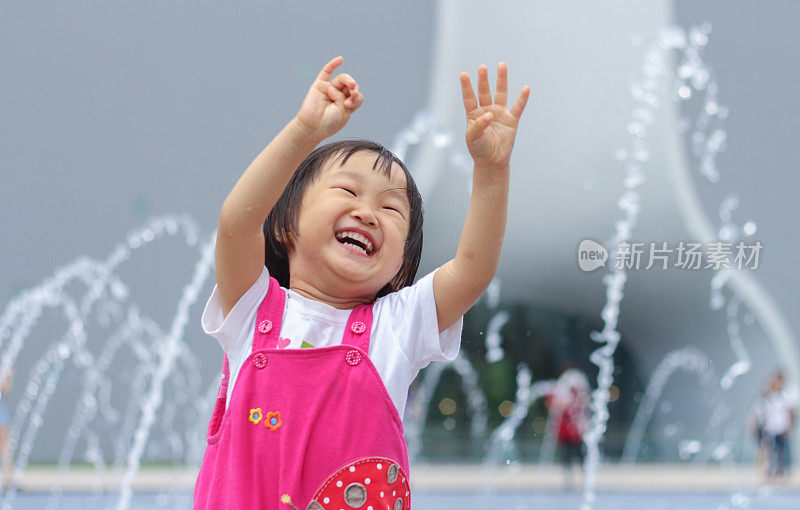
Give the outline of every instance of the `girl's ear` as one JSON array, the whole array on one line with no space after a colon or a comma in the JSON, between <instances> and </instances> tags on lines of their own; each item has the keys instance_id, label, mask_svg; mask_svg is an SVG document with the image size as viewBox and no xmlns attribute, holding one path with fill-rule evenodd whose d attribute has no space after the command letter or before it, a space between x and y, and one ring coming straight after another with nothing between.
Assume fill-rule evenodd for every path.
<instances>
[{"instance_id":1,"label":"girl's ear","mask_svg":"<svg viewBox=\"0 0 800 510\"><path fill-rule=\"evenodd\" d=\"M294 249L295 243L294 237L291 232L287 229L281 227L280 232L275 231L275 238L281 240L285 247L288 256L289 252Z\"/></svg>"}]
</instances>

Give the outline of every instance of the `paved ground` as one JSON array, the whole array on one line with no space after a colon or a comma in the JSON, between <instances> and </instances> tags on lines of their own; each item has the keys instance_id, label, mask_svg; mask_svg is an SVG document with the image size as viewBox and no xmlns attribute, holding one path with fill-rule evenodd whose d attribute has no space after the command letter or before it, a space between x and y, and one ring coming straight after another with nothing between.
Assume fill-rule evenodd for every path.
<instances>
[{"instance_id":1,"label":"paved ground","mask_svg":"<svg viewBox=\"0 0 800 510\"><path fill-rule=\"evenodd\" d=\"M629 466L611 465L603 466L597 475L597 488L602 491L651 492L672 493L757 491L762 484L753 467L730 467L658 464ZM419 465L412 465L411 478L412 488L419 491L460 491L473 492L490 488L498 490L525 491L560 490L564 488L564 474L559 468L525 465L515 468L495 468L486 471L479 466L465 465ZM54 467L30 466L23 474L20 484L21 489L28 492L49 491L59 483L63 491L90 492L100 488L110 491L120 488L124 473L110 472L99 478L91 468L75 467L62 474ZM173 470L145 467L139 471L131 486L137 491L192 490L197 472L193 470ZM800 494L800 473L796 469L786 484L774 487L773 491ZM574 480L581 483L577 475Z\"/></svg>"}]
</instances>

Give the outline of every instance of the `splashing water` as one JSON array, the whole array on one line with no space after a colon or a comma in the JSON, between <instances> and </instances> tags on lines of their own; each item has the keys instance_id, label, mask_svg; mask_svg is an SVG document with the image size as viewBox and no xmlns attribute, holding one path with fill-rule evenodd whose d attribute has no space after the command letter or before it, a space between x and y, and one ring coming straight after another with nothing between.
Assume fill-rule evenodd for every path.
<instances>
[{"instance_id":1,"label":"splashing water","mask_svg":"<svg viewBox=\"0 0 800 510\"><path fill-rule=\"evenodd\" d=\"M25 392L16 409L9 436L9 450L17 451L12 482L2 501L3 509L10 509L23 471L26 467L50 399L58 385L68 359L82 372L82 387L59 459L59 473L65 473L73 456L76 444L81 437L87 441L86 459L95 467L96 487L100 486L105 464L96 432L88 427L98 411L112 424L122 423L117 435L117 465L126 464L117 509L127 508L131 493L131 482L138 469L158 411L168 418L175 406L162 407L164 386L169 376L177 374L175 364L180 358L189 368L188 373L196 373L197 363L183 341L183 332L188 321L188 307L197 300L198 292L210 273L214 242L203 245L191 282L185 287L169 332L162 332L155 322L141 316L136 306L132 304L122 323L110 336L99 356L95 357L89 349L87 328L95 311L97 323L106 327L123 316L120 304L129 298L128 288L115 273L119 266L130 258L133 252L166 235L174 237L181 233L187 246L197 246L197 227L189 217L172 215L154 219L146 226L129 234L125 243L119 244L105 261L97 261L84 257L69 265L55 269L54 275L11 301L0 319L0 346L3 356L0 366L0 379L9 372L33 328L46 309L56 309L63 312L68 322L68 331L45 351L30 373ZM139 362L124 417L110 405L110 379L107 370L121 346L128 346ZM196 382L177 377L174 384L184 391L184 403L197 406L194 410L199 416L206 412L203 402L210 401L190 394ZM88 288L80 300L70 295L67 287L73 282L83 282ZM189 456L196 458L203 443L191 438L197 431L187 430L186 444L194 445L195 452ZM49 506L55 505L61 487L56 484ZM173 435L168 441L184 444Z\"/></svg>"},{"instance_id":2,"label":"splashing water","mask_svg":"<svg viewBox=\"0 0 800 510\"><path fill-rule=\"evenodd\" d=\"M528 366L524 363L520 363L517 368L517 389L512 413L492 432L486 444L486 453L482 462L485 483L483 493L487 496L497 492L496 483L499 477L504 477L507 473L498 471L496 466L503 466L512 474L518 471L520 462L516 444L514 440L517 430L527 415L531 406L539 399L551 392L555 381L532 381L532 374Z\"/></svg>"},{"instance_id":3,"label":"splashing water","mask_svg":"<svg viewBox=\"0 0 800 510\"><path fill-rule=\"evenodd\" d=\"M685 347L668 353L655 369L646 389L627 436L622 456L621 462L632 464L638 456L644 434L663 390L670 377L678 370L683 370L698 375L705 386L713 377L713 370L706 355L693 347Z\"/></svg>"},{"instance_id":4,"label":"splashing water","mask_svg":"<svg viewBox=\"0 0 800 510\"><path fill-rule=\"evenodd\" d=\"M433 394L441 379L443 372L447 369L454 370L459 377L463 393L467 396L467 410L471 420L470 435L473 441L481 443L485 440L488 420L488 406L485 394L480 387L477 373L464 353L460 352L454 361L447 363L435 363L430 365L425 369L422 381L410 400L407 412L412 419L405 424L405 436L408 447L409 456L412 461L420 455L422 448L422 432L427 421L427 411L433 398Z\"/></svg>"},{"instance_id":5,"label":"splashing water","mask_svg":"<svg viewBox=\"0 0 800 510\"><path fill-rule=\"evenodd\" d=\"M636 105L632 112L628 130L630 135L628 148L618 151L617 158L626 162L625 189L617 204L625 214L623 218L615 222L615 234L607 244L610 260L616 260L619 243L630 240L632 230L635 226L640 208L640 197L638 189L645 180L642 164L649 160L650 151L645 141L648 127L655 118L655 112L660 106L658 95L666 80L672 77L668 64L672 50L687 48L687 35L681 27L670 27L660 31L655 41L645 53L640 79L631 85L631 93ZM609 388L613 382L614 354L621 337L617 327L619 308L627 278L624 264L619 267L615 268L603 276L603 282L606 288L606 303L601 313L604 324L603 330L591 332L591 339L603 345L590 354L590 359L598 368L596 389L592 393L590 408L592 412L590 427L584 437L587 453L584 465L584 493L583 510L590 510L596 499L596 475L601 459L599 446L606 429L608 418ZM710 26L705 25L699 29L691 28L690 46L704 45L707 40L697 34L708 34ZM688 97L689 89L676 81L678 97Z\"/></svg>"}]
</instances>

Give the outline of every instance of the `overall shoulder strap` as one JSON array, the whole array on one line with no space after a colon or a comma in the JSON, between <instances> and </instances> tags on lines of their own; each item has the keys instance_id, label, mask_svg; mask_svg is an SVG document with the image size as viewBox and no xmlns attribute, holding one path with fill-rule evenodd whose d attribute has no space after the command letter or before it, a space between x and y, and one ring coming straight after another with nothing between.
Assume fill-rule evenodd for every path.
<instances>
[{"instance_id":1,"label":"overall shoulder strap","mask_svg":"<svg viewBox=\"0 0 800 510\"><path fill-rule=\"evenodd\" d=\"M267 292L257 311L253 342L253 350L264 348L276 348L277 346L280 333L286 295L284 289L280 287L279 283L274 277L270 277Z\"/></svg>"},{"instance_id":2,"label":"overall shoulder strap","mask_svg":"<svg viewBox=\"0 0 800 510\"><path fill-rule=\"evenodd\" d=\"M355 307L351 312L346 325L343 337L342 344L352 345L361 349L368 354L373 318L372 310L374 302L369 304L361 304Z\"/></svg>"}]
</instances>

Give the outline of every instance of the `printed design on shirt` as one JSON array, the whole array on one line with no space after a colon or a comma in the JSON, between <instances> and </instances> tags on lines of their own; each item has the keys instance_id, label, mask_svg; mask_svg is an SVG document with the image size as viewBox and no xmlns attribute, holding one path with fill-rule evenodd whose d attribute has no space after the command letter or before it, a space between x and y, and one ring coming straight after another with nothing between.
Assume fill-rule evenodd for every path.
<instances>
[{"instance_id":1,"label":"printed design on shirt","mask_svg":"<svg viewBox=\"0 0 800 510\"><path fill-rule=\"evenodd\" d=\"M279 349L283 349L288 348L292 340L288 338L279 338L278 341L277 346ZM315 346L304 340L301 343L300 348L314 348Z\"/></svg>"},{"instance_id":2,"label":"printed design on shirt","mask_svg":"<svg viewBox=\"0 0 800 510\"><path fill-rule=\"evenodd\" d=\"M250 412L249 419L252 423L257 424L259 423L262 417L262 413L261 408L257 408L253 409L250 409Z\"/></svg>"},{"instance_id":3,"label":"printed design on shirt","mask_svg":"<svg viewBox=\"0 0 800 510\"><path fill-rule=\"evenodd\" d=\"M269 428L273 431L277 430L282 424L281 415L280 417L280 412L268 412L265 418L264 425Z\"/></svg>"}]
</instances>

